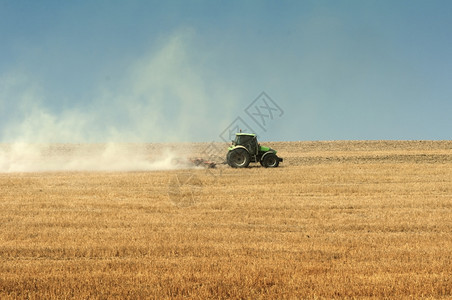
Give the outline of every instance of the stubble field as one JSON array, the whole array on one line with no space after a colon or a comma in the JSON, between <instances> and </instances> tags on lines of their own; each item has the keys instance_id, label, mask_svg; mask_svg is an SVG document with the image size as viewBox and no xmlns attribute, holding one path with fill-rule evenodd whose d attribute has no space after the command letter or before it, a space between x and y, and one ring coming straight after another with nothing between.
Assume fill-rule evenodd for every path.
<instances>
[{"instance_id":1,"label":"stubble field","mask_svg":"<svg viewBox=\"0 0 452 300\"><path fill-rule=\"evenodd\" d=\"M221 165L216 170L193 169L144 172L68 172L0 173L0 299L76 299L99 298L103 299L170 298L291 298L452 298L452 141L339 141L334 142L290 142L264 143L279 150L278 154L285 159L280 168L268 169L256 166L245 169L234 169ZM200 152L208 144L196 144L193 149Z\"/></svg>"}]
</instances>

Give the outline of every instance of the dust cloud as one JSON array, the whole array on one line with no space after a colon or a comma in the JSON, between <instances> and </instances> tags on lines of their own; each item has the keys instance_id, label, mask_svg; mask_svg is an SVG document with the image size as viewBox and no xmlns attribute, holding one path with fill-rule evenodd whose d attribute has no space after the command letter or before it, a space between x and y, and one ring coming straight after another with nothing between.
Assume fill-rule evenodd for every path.
<instances>
[{"instance_id":1,"label":"dust cloud","mask_svg":"<svg viewBox=\"0 0 452 300\"><path fill-rule=\"evenodd\" d=\"M143 171L170 170L188 167L178 163L177 159L178 155L168 150L161 151L157 154L151 156L151 152L145 144L84 144L80 145L74 144L34 144L17 143L13 144L0 146L0 173L33 172L83 171Z\"/></svg>"},{"instance_id":2,"label":"dust cloud","mask_svg":"<svg viewBox=\"0 0 452 300\"><path fill-rule=\"evenodd\" d=\"M155 151L148 148L154 143L168 143L189 142L193 140L192 134L201 132L206 135L216 136L227 122L219 122L220 116L208 112L213 98L206 86L213 86L206 83L204 74L195 57L196 44L190 32L183 31L175 33L163 41L159 46L133 61L126 70L117 70L122 76L113 84L99 81L97 88L89 93L83 95L86 99L67 94L66 102L52 96L52 88L44 90L35 76L18 71L0 77L0 110L9 111L0 122L0 172L93 171L137 171L168 170L188 167L183 164L173 163L181 157L171 151L161 150ZM211 110L221 112L221 118L227 120L231 119L220 106ZM183 152L181 160L189 158L190 153ZM236 98L226 93L224 97L231 99ZM218 124L219 128L205 124ZM230 103L227 100L218 103Z\"/></svg>"}]
</instances>

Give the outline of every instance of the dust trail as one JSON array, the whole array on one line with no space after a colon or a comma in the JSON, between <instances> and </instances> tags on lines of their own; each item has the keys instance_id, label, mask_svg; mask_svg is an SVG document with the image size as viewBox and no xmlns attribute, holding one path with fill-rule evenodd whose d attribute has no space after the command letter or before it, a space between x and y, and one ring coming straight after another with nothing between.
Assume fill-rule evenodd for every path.
<instances>
[{"instance_id":1,"label":"dust trail","mask_svg":"<svg viewBox=\"0 0 452 300\"><path fill-rule=\"evenodd\" d=\"M54 94L51 83L47 89L35 75L21 70L13 70L0 75L0 172L91 171L133 171L166 170L181 168L190 168L186 150L179 155L173 151L166 151L159 147L154 148L142 142L190 142L196 139L213 140L233 118L226 113L234 108L230 99L237 99L233 92L226 91L212 80L206 81L206 71L199 62L195 31L177 30L135 59L116 71L122 75L112 82L99 80L91 90L82 95L72 95L68 92L63 101Z\"/></svg>"},{"instance_id":2,"label":"dust trail","mask_svg":"<svg viewBox=\"0 0 452 300\"><path fill-rule=\"evenodd\" d=\"M83 171L145 171L168 170L187 168L191 167L177 162L178 154L168 150L161 150L155 151L150 145L140 144L118 144L114 143L106 144L37 144L16 143L12 144L0 145L0 173L27 172Z\"/></svg>"}]
</instances>

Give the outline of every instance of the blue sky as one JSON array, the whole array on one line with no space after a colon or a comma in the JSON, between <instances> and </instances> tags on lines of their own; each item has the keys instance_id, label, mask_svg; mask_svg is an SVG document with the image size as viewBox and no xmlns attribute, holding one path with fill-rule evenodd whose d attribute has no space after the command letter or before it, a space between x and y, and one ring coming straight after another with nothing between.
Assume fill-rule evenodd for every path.
<instances>
[{"instance_id":1,"label":"blue sky","mask_svg":"<svg viewBox=\"0 0 452 300\"><path fill-rule=\"evenodd\" d=\"M239 117L264 140L283 140L452 139L452 1L352 1L40 1L0 0L0 142L97 142L120 141L125 142L213 141ZM268 118L263 129L244 111L263 91L282 109L273 119Z\"/></svg>"}]
</instances>

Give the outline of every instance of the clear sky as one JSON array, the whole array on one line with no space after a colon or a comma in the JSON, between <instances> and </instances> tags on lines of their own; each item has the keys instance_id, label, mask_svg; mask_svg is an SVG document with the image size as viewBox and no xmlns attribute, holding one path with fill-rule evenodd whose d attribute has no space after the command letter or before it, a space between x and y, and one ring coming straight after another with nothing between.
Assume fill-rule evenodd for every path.
<instances>
[{"instance_id":1,"label":"clear sky","mask_svg":"<svg viewBox=\"0 0 452 300\"><path fill-rule=\"evenodd\" d=\"M237 122L239 127L249 127L265 140L448 139L452 139L452 0L401 0L293 1L166 1L110 0L68 1L0 0L0 142L109 142L219 141L222 133ZM266 100L274 110L267 109L259 97L263 91L272 101ZM262 127L256 123L266 121Z\"/></svg>"}]
</instances>

